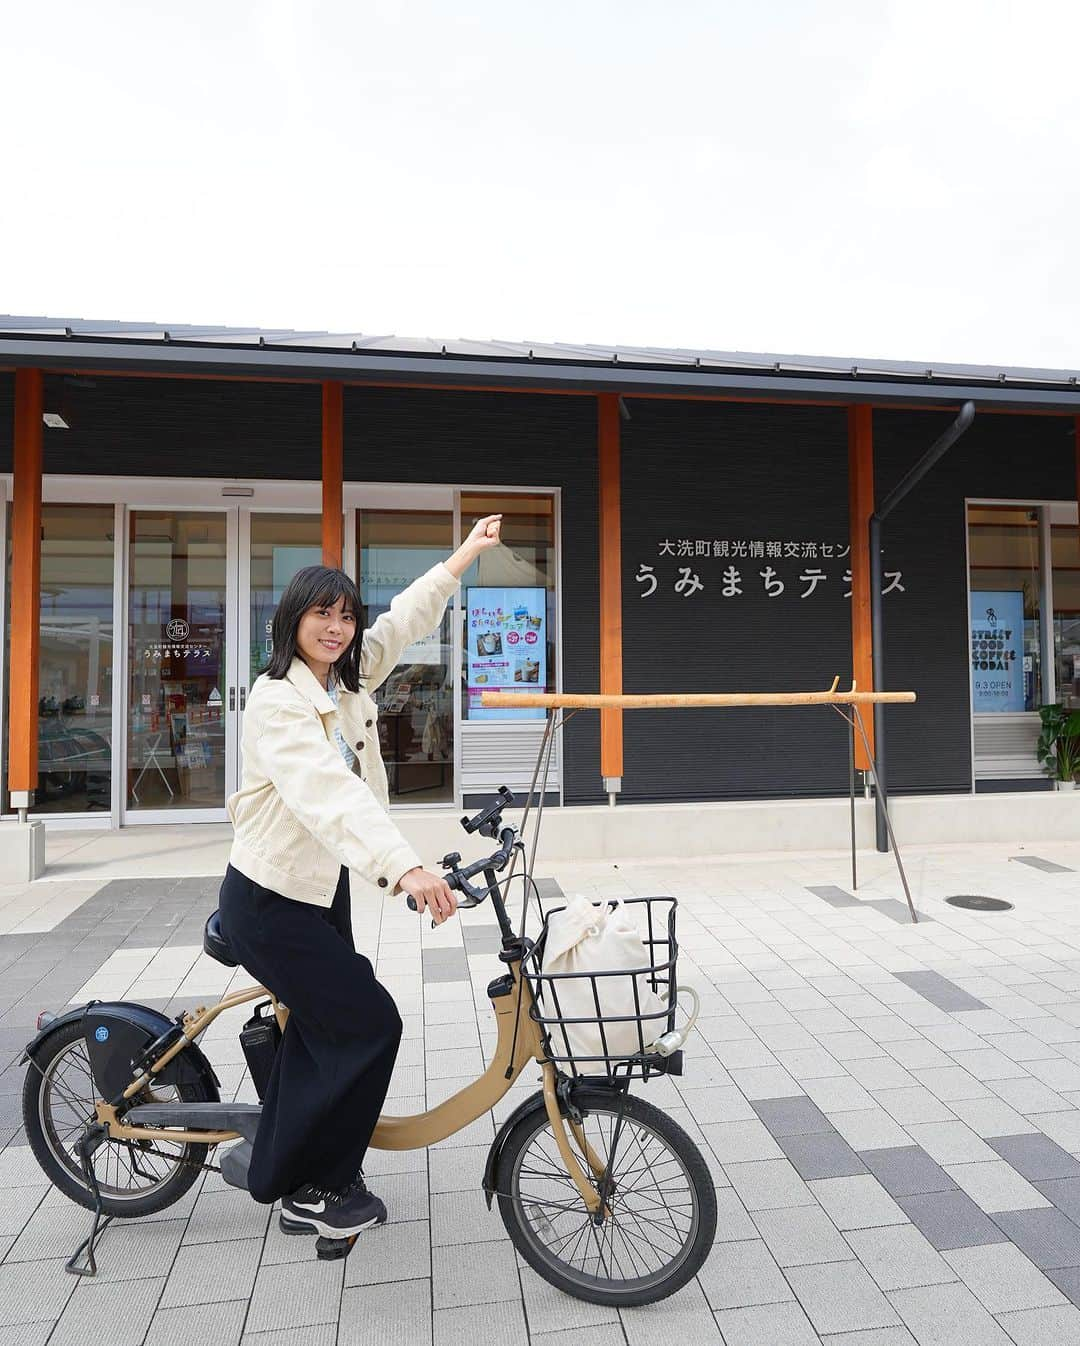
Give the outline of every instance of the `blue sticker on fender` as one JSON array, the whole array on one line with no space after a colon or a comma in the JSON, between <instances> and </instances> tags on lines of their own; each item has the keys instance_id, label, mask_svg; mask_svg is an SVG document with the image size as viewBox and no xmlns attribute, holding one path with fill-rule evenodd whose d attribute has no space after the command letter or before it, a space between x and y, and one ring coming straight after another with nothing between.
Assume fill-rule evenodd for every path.
<instances>
[{"instance_id":1,"label":"blue sticker on fender","mask_svg":"<svg viewBox=\"0 0 1080 1346\"><path fill-rule=\"evenodd\" d=\"M99 1042L105 1042L109 1036L109 1029L104 1025L100 1025L95 1030L95 1039Z\"/></svg>"}]
</instances>

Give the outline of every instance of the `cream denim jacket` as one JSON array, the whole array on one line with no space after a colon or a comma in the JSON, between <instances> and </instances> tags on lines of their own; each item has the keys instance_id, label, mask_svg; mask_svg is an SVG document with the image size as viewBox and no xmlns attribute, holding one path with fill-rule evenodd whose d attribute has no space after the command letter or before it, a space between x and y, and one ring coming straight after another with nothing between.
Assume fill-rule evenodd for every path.
<instances>
[{"instance_id":1,"label":"cream denim jacket","mask_svg":"<svg viewBox=\"0 0 1080 1346\"><path fill-rule=\"evenodd\" d=\"M393 599L389 610L363 633L360 667L362 689L354 694L340 687L338 709L305 663L296 657L284 679L257 678L248 697L242 728L242 785L226 806L235 831L229 863L256 883L295 900L330 908L342 864L378 888L393 892L401 876L422 863L388 816L388 788L378 740L376 707L371 694L393 670L406 646L436 630L459 582L441 562ZM347 766L333 736L337 726L358 760L354 771Z\"/></svg>"}]
</instances>

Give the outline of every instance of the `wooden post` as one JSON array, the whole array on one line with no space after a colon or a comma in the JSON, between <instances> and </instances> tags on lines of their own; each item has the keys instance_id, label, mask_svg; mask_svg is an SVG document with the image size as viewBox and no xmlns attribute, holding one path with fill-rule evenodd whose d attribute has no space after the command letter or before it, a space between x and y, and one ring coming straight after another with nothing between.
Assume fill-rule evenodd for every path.
<instances>
[{"instance_id":1,"label":"wooden post","mask_svg":"<svg viewBox=\"0 0 1080 1346\"><path fill-rule=\"evenodd\" d=\"M852 674L860 692L874 689L874 674L872 656L870 561L868 531L870 517L875 507L872 407L867 404L848 407L849 496L852 656ZM855 764L859 770L868 770L870 766L865 747L857 736L855 746ZM873 717L868 717L866 727L867 736L872 752L874 745Z\"/></svg>"},{"instance_id":2,"label":"wooden post","mask_svg":"<svg viewBox=\"0 0 1080 1346\"><path fill-rule=\"evenodd\" d=\"M324 565L340 569L343 563L343 385L338 382L323 382L322 387L322 548Z\"/></svg>"},{"instance_id":3,"label":"wooden post","mask_svg":"<svg viewBox=\"0 0 1080 1346\"><path fill-rule=\"evenodd\" d=\"M11 595L8 783L12 806L24 817L38 783L38 698L39 664L42 464L43 442L43 375L40 369L16 369L15 377Z\"/></svg>"},{"instance_id":4,"label":"wooden post","mask_svg":"<svg viewBox=\"0 0 1080 1346\"><path fill-rule=\"evenodd\" d=\"M600 550L600 690L602 694L623 694L622 635L621 461L619 397L614 394L601 394L598 398L599 530ZM623 770L623 726L621 709L611 709L601 712L601 773L611 804L621 790Z\"/></svg>"}]
</instances>

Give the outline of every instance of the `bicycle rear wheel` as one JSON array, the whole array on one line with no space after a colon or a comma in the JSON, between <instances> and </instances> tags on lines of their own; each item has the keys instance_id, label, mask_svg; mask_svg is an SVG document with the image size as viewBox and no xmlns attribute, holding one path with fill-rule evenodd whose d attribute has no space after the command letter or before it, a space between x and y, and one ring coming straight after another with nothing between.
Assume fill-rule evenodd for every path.
<instances>
[{"instance_id":1,"label":"bicycle rear wheel","mask_svg":"<svg viewBox=\"0 0 1080 1346\"><path fill-rule=\"evenodd\" d=\"M522 1256L545 1280L574 1297L601 1304L629 1306L654 1302L673 1294L697 1273L712 1247L716 1225L716 1192L706 1163L697 1146L680 1126L656 1107L630 1094L626 1100L614 1158L614 1189L609 1201L610 1214L595 1224L562 1161L543 1105L525 1115L508 1135L499 1163L499 1207L507 1232ZM600 1088L576 1089L574 1103L582 1110L585 1138L600 1163L609 1164L620 1104L619 1094Z\"/></svg>"}]
</instances>

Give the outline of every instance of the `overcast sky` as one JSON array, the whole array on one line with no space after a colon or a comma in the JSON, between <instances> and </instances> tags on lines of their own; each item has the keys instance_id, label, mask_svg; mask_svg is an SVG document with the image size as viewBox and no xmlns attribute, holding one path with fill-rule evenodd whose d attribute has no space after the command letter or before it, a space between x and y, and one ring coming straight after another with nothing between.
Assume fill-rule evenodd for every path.
<instances>
[{"instance_id":1,"label":"overcast sky","mask_svg":"<svg viewBox=\"0 0 1080 1346\"><path fill-rule=\"evenodd\" d=\"M186 0L183 5L52 0L3 8L0 35L4 208L0 215L0 312L379 333L708 347L717 349L1080 367L1080 7L1075 0L775 0L757 5L726 0L346 0Z\"/></svg>"}]
</instances>

